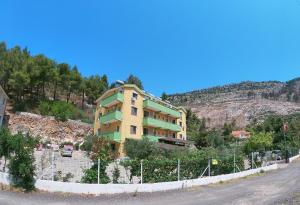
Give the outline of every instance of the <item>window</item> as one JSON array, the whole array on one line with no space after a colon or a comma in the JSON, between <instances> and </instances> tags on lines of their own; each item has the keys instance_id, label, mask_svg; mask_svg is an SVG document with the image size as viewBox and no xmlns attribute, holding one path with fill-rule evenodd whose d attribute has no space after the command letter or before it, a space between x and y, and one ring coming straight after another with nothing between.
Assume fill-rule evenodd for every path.
<instances>
[{"instance_id":1,"label":"window","mask_svg":"<svg viewBox=\"0 0 300 205\"><path fill-rule=\"evenodd\" d=\"M182 122L179 122L179 123L182 128Z\"/></svg>"},{"instance_id":2,"label":"window","mask_svg":"<svg viewBox=\"0 0 300 205\"><path fill-rule=\"evenodd\" d=\"M130 127L130 134L136 134L137 130L137 127L132 125Z\"/></svg>"},{"instance_id":3,"label":"window","mask_svg":"<svg viewBox=\"0 0 300 205\"><path fill-rule=\"evenodd\" d=\"M171 122L174 124L176 124L176 121L174 120Z\"/></svg>"},{"instance_id":4,"label":"window","mask_svg":"<svg viewBox=\"0 0 300 205\"><path fill-rule=\"evenodd\" d=\"M132 95L132 99L137 100L138 96L138 94L133 92Z\"/></svg>"},{"instance_id":5,"label":"window","mask_svg":"<svg viewBox=\"0 0 300 205\"><path fill-rule=\"evenodd\" d=\"M173 138L176 138L176 136L174 132L173 134Z\"/></svg>"},{"instance_id":6,"label":"window","mask_svg":"<svg viewBox=\"0 0 300 205\"><path fill-rule=\"evenodd\" d=\"M148 128L144 128L143 131L143 135L148 135Z\"/></svg>"},{"instance_id":7,"label":"window","mask_svg":"<svg viewBox=\"0 0 300 205\"><path fill-rule=\"evenodd\" d=\"M135 107L131 107L131 115L137 116L137 108Z\"/></svg>"},{"instance_id":8,"label":"window","mask_svg":"<svg viewBox=\"0 0 300 205\"><path fill-rule=\"evenodd\" d=\"M144 117L149 117L149 112L148 111L144 111Z\"/></svg>"},{"instance_id":9,"label":"window","mask_svg":"<svg viewBox=\"0 0 300 205\"><path fill-rule=\"evenodd\" d=\"M119 132L120 127L118 125L116 128L117 133L118 132Z\"/></svg>"}]
</instances>

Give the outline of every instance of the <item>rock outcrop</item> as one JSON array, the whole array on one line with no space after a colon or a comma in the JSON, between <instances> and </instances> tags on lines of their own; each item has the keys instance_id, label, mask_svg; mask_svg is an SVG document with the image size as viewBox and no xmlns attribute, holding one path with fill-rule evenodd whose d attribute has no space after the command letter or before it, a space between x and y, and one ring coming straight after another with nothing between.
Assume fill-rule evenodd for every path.
<instances>
[{"instance_id":1,"label":"rock outcrop","mask_svg":"<svg viewBox=\"0 0 300 205\"><path fill-rule=\"evenodd\" d=\"M46 141L50 140L53 143L59 144L63 142L72 142L74 143L82 141L85 136L93 133L93 125L85 123L79 121L69 120L65 122L57 121L54 117L48 116L43 116L30 113L20 112L18 113L10 114L9 126L8 127L13 134L20 132L24 133L28 133L35 137L40 137L42 141Z\"/></svg>"},{"instance_id":2,"label":"rock outcrop","mask_svg":"<svg viewBox=\"0 0 300 205\"><path fill-rule=\"evenodd\" d=\"M214 87L200 90L191 91L191 92L169 95L168 99L171 103L189 108L196 113L199 118L207 118L209 127L222 127L225 123L236 122L237 127L243 128L253 121L263 121L267 116L272 114L285 115L291 114L296 112L300 112L300 77L287 82L272 81L262 82L251 82L249 81L240 83Z\"/></svg>"}]
</instances>

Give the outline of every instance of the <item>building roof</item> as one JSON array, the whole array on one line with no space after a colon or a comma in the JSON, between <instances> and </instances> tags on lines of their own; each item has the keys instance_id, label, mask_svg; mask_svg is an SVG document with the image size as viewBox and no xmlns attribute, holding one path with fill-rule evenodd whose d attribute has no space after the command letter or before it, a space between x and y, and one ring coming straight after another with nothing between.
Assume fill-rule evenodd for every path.
<instances>
[{"instance_id":1,"label":"building roof","mask_svg":"<svg viewBox=\"0 0 300 205\"><path fill-rule=\"evenodd\" d=\"M233 137L238 138L244 137L249 138L251 134L252 133L242 130L238 130L236 131L232 131L232 133L231 133Z\"/></svg>"},{"instance_id":2,"label":"building roof","mask_svg":"<svg viewBox=\"0 0 300 205\"><path fill-rule=\"evenodd\" d=\"M4 94L7 99L9 98L4 90L1 86L0 84L0 91Z\"/></svg>"},{"instance_id":3,"label":"building roof","mask_svg":"<svg viewBox=\"0 0 300 205\"><path fill-rule=\"evenodd\" d=\"M182 107L177 107L167 102L166 102L159 98L141 89L134 84L125 84L118 87L114 88L108 90L103 94L96 100L97 103L107 96L108 96L109 93L114 92L121 88L132 88L140 94L144 96L146 96L151 99L155 99L154 100L171 107L176 109L177 110L181 110L186 113L186 110Z\"/></svg>"}]
</instances>

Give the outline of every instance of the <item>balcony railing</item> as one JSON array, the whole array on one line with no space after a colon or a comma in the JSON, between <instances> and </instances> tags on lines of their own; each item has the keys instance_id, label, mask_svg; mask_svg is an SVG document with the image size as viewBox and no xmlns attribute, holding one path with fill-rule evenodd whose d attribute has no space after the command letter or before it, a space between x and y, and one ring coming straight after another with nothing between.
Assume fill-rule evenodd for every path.
<instances>
[{"instance_id":1,"label":"balcony railing","mask_svg":"<svg viewBox=\"0 0 300 205\"><path fill-rule=\"evenodd\" d=\"M144 118L143 123L144 126L148 126L155 127L159 128L173 131L178 132L182 129L181 128L179 125L175 124L160 120L148 117L146 118Z\"/></svg>"},{"instance_id":2,"label":"balcony railing","mask_svg":"<svg viewBox=\"0 0 300 205\"><path fill-rule=\"evenodd\" d=\"M122 119L122 112L117 110L112 112L111 112L104 115L100 117L100 123L102 124L106 124L118 121L121 121Z\"/></svg>"},{"instance_id":3,"label":"balcony railing","mask_svg":"<svg viewBox=\"0 0 300 205\"><path fill-rule=\"evenodd\" d=\"M116 93L100 101L101 106L106 107L108 107L115 104L119 102L123 102L124 100L124 94L119 92Z\"/></svg>"},{"instance_id":4,"label":"balcony railing","mask_svg":"<svg viewBox=\"0 0 300 205\"><path fill-rule=\"evenodd\" d=\"M105 137L109 139L114 141L119 142L121 141L121 137L120 132L116 132L117 131L113 132L102 132L98 135L101 137Z\"/></svg>"},{"instance_id":5,"label":"balcony railing","mask_svg":"<svg viewBox=\"0 0 300 205\"><path fill-rule=\"evenodd\" d=\"M160 104L156 102L149 99L145 100L144 100L143 104L144 108L147 108L153 110L158 111L165 114L169 115L176 118L179 118L181 115L179 111L175 110Z\"/></svg>"}]
</instances>

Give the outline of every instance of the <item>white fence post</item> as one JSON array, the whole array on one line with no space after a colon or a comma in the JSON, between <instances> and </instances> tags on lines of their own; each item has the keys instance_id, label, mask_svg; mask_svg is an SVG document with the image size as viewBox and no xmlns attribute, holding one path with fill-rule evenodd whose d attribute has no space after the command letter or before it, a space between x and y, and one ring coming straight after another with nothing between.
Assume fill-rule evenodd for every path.
<instances>
[{"instance_id":1,"label":"white fence post","mask_svg":"<svg viewBox=\"0 0 300 205\"><path fill-rule=\"evenodd\" d=\"M211 174L211 163L209 158L208 160L208 175L210 178Z\"/></svg>"},{"instance_id":2,"label":"white fence post","mask_svg":"<svg viewBox=\"0 0 300 205\"><path fill-rule=\"evenodd\" d=\"M252 151L251 154L251 168L254 169L254 155Z\"/></svg>"},{"instance_id":3,"label":"white fence post","mask_svg":"<svg viewBox=\"0 0 300 205\"><path fill-rule=\"evenodd\" d=\"M54 152L52 149L51 163L51 178L53 182L54 180Z\"/></svg>"},{"instance_id":4,"label":"white fence post","mask_svg":"<svg viewBox=\"0 0 300 205\"><path fill-rule=\"evenodd\" d=\"M177 168L178 177L177 175L178 181L180 181L180 159L178 159Z\"/></svg>"},{"instance_id":5,"label":"white fence post","mask_svg":"<svg viewBox=\"0 0 300 205\"><path fill-rule=\"evenodd\" d=\"M141 184L143 184L143 160L141 160Z\"/></svg>"},{"instance_id":6,"label":"white fence post","mask_svg":"<svg viewBox=\"0 0 300 205\"><path fill-rule=\"evenodd\" d=\"M98 159L98 181L97 179L99 185L100 183L100 159Z\"/></svg>"}]
</instances>

